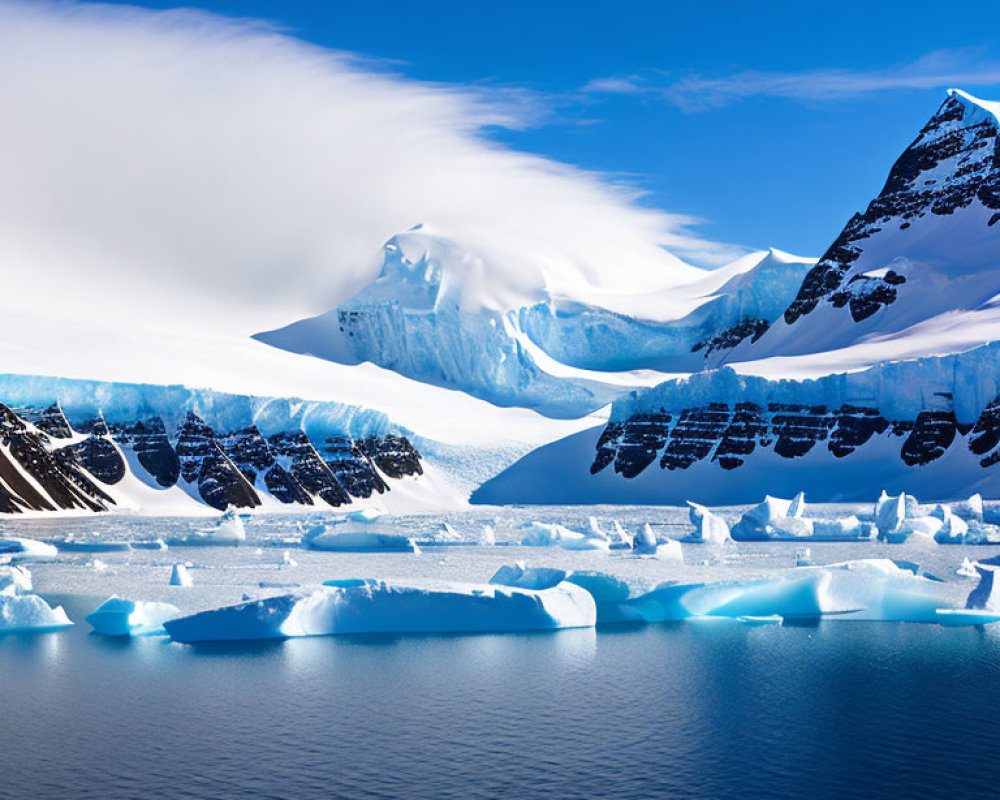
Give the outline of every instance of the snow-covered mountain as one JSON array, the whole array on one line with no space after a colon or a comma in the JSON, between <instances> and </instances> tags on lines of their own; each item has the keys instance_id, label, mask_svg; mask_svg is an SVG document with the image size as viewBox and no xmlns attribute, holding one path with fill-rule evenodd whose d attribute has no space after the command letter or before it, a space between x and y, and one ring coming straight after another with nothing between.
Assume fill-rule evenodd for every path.
<instances>
[{"instance_id":1,"label":"snow-covered mountain","mask_svg":"<svg viewBox=\"0 0 1000 800\"><path fill-rule=\"evenodd\" d=\"M1000 106L953 90L890 172L885 187L864 213L855 215L821 260L808 271L780 318L737 343L722 337L714 349L718 361L731 366L668 381L618 400L604 429L582 432L529 455L475 494L482 503L517 498L522 502L616 502L750 501L765 491L806 491L816 499L862 499L881 486L942 497L972 489L1000 493L1000 452L1000 352L994 343L1000 336L1000 120Z\"/></svg>"},{"instance_id":2,"label":"snow-covered mountain","mask_svg":"<svg viewBox=\"0 0 1000 800\"><path fill-rule=\"evenodd\" d=\"M0 499L10 510L136 508L147 510L224 508L341 507L355 502L405 507L473 502L737 502L804 488L813 499L862 499L881 487L939 497L976 490L1000 494L1000 309L1000 107L954 90L891 170L883 190L817 261L773 250L751 253L720 269L705 272L666 257L662 280L644 290L593 284L564 259L545 252L526 269L433 228L421 226L393 237L381 248L378 278L332 311L249 337L218 316L197 330L183 331L80 315L70 347L45 314L17 306L1 317L0 355L12 373L0 377L0 414L4 422ZM544 264L559 264L549 281Z\"/></svg>"},{"instance_id":3,"label":"snow-covered mountain","mask_svg":"<svg viewBox=\"0 0 1000 800\"><path fill-rule=\"evenodd\" d=\"M707 272L685 268L666 288L640 293L585 287L571 297L544 289L500 303L484 303L473 289L488 266L482 257L453 240L421 226L392 238L382 248L382 269L377 279L354 297L329 312L274 331L257 334L254 338L277 347L350 365L367 361L423 382L463 391L501 406L523 406L553 417L574 418L602 407L636 388L653 385L669 375L701 369L720 349L758 338L794 297L804 275L815 262L777 251L750 254L719 270Z\"/></svg>"}]
</instances>

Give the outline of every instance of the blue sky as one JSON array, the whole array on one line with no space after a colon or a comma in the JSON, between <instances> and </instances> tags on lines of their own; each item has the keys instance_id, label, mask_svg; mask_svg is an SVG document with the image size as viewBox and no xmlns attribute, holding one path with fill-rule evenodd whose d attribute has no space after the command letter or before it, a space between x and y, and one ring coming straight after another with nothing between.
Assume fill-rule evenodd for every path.
<instances>
[{"instance_id":1,"label":"blue sky","mask_svg":"<svg viewBox=\"0 0 1000 800\"><path fill-rule=\"evenodd\" d=\"M312 0L207 0L189 5L226 15L264 18L306 41L387 61L385 68L414 79L486 86L532 108L536 123L520 131L497 130L494 137L510 146L619 176L650 191L644 202L671 212L691 214L706 220L700 231L711 239L757 248L772 246L805 255L820 255L850 216L877 193L890 166L954 84L987 98L1000 98L1000 2L966 2L951 6L919 0L904 3L838 2L502 2L316 2ZM172 8L177 3L139 2L149 8Z\"/></svg>"}]
</instances>

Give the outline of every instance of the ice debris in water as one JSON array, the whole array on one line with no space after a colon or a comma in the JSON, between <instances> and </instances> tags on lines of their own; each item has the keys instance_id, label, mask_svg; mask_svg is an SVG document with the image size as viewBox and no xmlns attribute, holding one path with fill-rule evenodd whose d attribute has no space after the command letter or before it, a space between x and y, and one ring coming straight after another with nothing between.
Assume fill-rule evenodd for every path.
<instances>
[{"instance_id":1,"label":"ice debris in water","mask_svg":"<svg viewBox=\"0 0 1000 800\"><path fill-rule=\"evenodd\" d=\"M284 550L282 554L281 558L279 562L279 566L284 566L293 567L297 566L297 562L292 558L289 550Z\"/></svg>"},{"instance_id":2,"label":"ice debris in water","mask_svg":"<svg viewBox=\"0 0 1000 800\"><path fill-rule=\"evenodd\" d=\"M193 585L193 581L189 573L186 565L181 563L174 563L172 569L169 585L176 586L188 587Z\"/></svg>"},{"instance_id":3,"label":"ice debris in water","mask_svg":"<svg viewBox=\"0 0 1000 800\"><path fill-rule=\"evenodd\" d=\"M165 633L162 623L180 615L179 609L168 603L137 601L112 596L94 611L84 617L97 634L112 637L142 636L161 634Z\"/></svg>"},{"instance_id":4,"label":"ice debris in water","mask_svg":"<svg viewBox=\"0 0 1000 800\"><path fill-rule=\"evenodd\" d=\"M315 591L278 596L230 606L168 621L163 625L173 640L184 643L230 640L246 640L369 633L436 633L544 630L594 626L597 608L590 593L567 581L542 591L490 584L453 584L432 588L410 586L381 581L369 581L359 586L326 586Z\"/></svg>"},{"instance_id":5,"label":"ice debris in water","mask_svg":"<svg viewBox=\"0 0 1000 800\"><path fill-rule=\"evenodd\" d=\"M610 543L604 538L598 538L593 535L589 536L556 523L548 523L533 521L527 526L527 530L521 542L522 546L543 547L559 547L569 550L606 550L610 548Z\"/></svg>"},{"instance_id":6,"label":"ice debris in water","mask_svg":"<svg viewBox=\"0 0 1000 800\"><path fill-rule=\"evenodd\" d=\"M30 572L26 567L14 566L0 566L0 594L13 595L28 593L32 592L32 580Z\"/></svg>"},{"instance_id":7,"label":"ice debris in water","mask_svg":"<svg viewBox=\"0 0 1000 800\"><path fill-rule=\"evenodd\" d=\"M229 508L219 519L215 526L211 528L199 529L185 537L171 542L172 544L189 545L237 545L246 540L246 530L242 519L234 508Z\"/></svg>"},{"instance_id":8,"label":"ice debris in water","mask_svg":"<svg viewBox=\"0 0 1000 800\"><path fill-rule=\"evenodd\" d=\"M496 544L496 538L495 531L492 525L488 524L483 524L479 539L479 544L485 546L492 546Z\"/></svg>"},{"instance_id":9,"label":"ice debris in water","mask_svg":"<svg viewBox=\"0 0 1000 800\"><path fill-rule=\"evenodd\" d=\"M958 576L975 578L980 577L974 561L964 556L961 566L955 571Z\"/></svg>"},{"instance_id":10,"label":"ice debris in water","mask_svg":"<svg viewBox=\"0 0 1000 800\"><path fill-rule=\"evenodd\" d=\"M0 562L7 561L18 562L48 560L58 557L58 551L56 547L49 543L27 538L8 537L0 539Z\"/></svg>"},{"instance_id":11,"label":"ice debris in water","mask_svg":"<svg viewBox=\"0 0 1000 800\"><path fill-rule=\"evenodd\" d=\"M683 561L683 551L679 541L657 537L649 524L645 523L642 529L636 534L631 548L636 555L649 556L665 560Z\"/></svg>"}]
</instances>

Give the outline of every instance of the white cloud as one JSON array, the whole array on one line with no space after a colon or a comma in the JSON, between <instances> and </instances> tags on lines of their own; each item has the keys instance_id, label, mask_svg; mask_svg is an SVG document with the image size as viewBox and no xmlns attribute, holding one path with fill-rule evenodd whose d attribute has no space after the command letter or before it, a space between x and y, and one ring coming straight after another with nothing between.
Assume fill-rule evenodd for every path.
<instances>
[{"instance_id":1,"label":"white cloud","mask_svg":"<svg viewBox=\"0 0 1000 800\"><path fill-rule=\"evenodd\" d=\"M885 91L945 88L966 85L990 85L1000 83L1000 63L983 61L977 49L936 50L914 61L876 70L821 69L799 72L742 71L718 77L690 74L678 76L659 72L595 79L582 89L585 93L639 95L667 102L686 112L697 112L726 106L755 97L776 97L802 102L819 102L844 99Z\"/></svg>"},{"instance_id":2,"label":"white cloud","mask_svg":"<svg viewBox=\"0 0 1000 800\"><path fill-rule=\"evenodd\" d=\"M392 234L424 222L503 255L504 274L496 276L498 291L532 289L542 273L556 286L582 280L605 286L667 285L689 269L660 247L664 244L715 260L732 251L689 233L688 219L636 206L637 191L571 167L497 146L483 134L484 127L529 125L537 110L529 94L432 85L402 78L356 57L307 45L256 22L227 20L193 11L160 12L90 5L0 2L0 176L0 260L6 296L27 304L70 300L86 314L121 314L153 326L187 318L238 320L247 333L334 306L374 277L376 248Z\"/></svg>"}]
</instances>

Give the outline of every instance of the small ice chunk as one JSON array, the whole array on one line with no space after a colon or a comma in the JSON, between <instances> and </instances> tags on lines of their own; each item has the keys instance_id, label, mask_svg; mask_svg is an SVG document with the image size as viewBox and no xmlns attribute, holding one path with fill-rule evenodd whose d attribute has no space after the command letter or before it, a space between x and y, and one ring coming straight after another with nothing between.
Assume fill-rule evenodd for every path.
<instances>
[{"instance_id":1,"label":"small ice chunk","mask_svg":"<svg viewBox=\"0 0 1000 800\"><path fill-rule=\"evenodd\" d=\"M527 568L524 561L509 565L502 565L490 579L488 583L536 590L551 588L567 578L567 573L563 570L551 568Z\"/></svg>"},{"instance_id":2,"label":"small ice chunk","mask_svg":"<svg viewBox=\"0 0 1000 800\"><path fill-rule=\"evenodd\" d=\"M169 585L174 586L179 586L188 587L193 585L193 581L185 564L179 563L173 564Z\"/></svg>"},{"instance_id":3,"label":"small ice chunk","mask_svg":"<svg viewBox=\"0 0 1000 800\"><path fill-rule=\"evenodd\" d=\"M956 570L956 574L963 577L978 578L979 574L975 562L967 557L964 557L961 566Z\"/></svg>"},{"instance_id":4,"label":"small ice chunk","mask_svg":"<svg viewBox=\"0 0 1000 800\"><path fill-rule=\"evenodd\" d=\"M13 595L26 594L32 592L32 580L30 572L27 568L18 566L0 566L0 594Z\"/></svg>"},{"instance_id":5,"label":"small ice chunk","mask_svg":"<svg viewBox=\"0 0 1000 800\"><path fill-rule=\"evenodd\" d=\"M282 566L294 567L297 566L297 562L291 557L289 550L284 550L281 557L279 564Z\"/></svg>"},{"instance_id":6,"label":"small ice chunk","mask_svg":"<svg viewBox=\"0 0 1000 800\"><path fill-rule=\"evenodd\" d=\"M217 523L213 528L199 529L176 542L183 545L236 545L246 540L246 532L242 519L234 509L230 508L219 519Z\"/></svg>"},{"instance_id":7,"label":"small ice chunk","mask_svg":"<svg viewBox=\"0 0 1000 800\"><path fill-rule=\"evenodd\" d=\"M112 596L93 612L87 615L85 619L93 628L96 633L112 637L139 636L161 634L165 633L163 623L167 620L179 616L180 610L168 603L137 601Z\"/></svg>"},{"instance_id":8,"label":"small ice chunk","mask_svg":"<svg viewBox=\"0 0 1000 800\"><path fill-rule=\"evenodd\" d=\"M954 515L964 520L980 522L984 521L984 503L981 494L977 493L965 500L951 503L950 510Z\"/></svg>"},{"instance_id":9,"label":"small ice chunk","mask_svg":"<svg viewBox=\"0 0 1000 800\"><path fill-rule=\"evenodd\" d=\"M723 544L731 540L729 526L722 517L712 512L707 508L698 504L688 501L690 522L696 527L691 540L716 545Z\"/></svg>"},{"instance_id":10,"label":"small ice chunk","mask_svg":"<svg viewBox=\"0 0 1000 800\"><path fill-rule=\"evenodd\" d=\"M10 594L0 593L0 632L5 633L14 632L55 630L73 625L60 605L53 608L36 594Z\"/></svg>"},{"instance_id":11,"label":"small ice chunk","mask_svg":"<svg viewBox=\"0 0 1000 800\"><path fill-rule=\"evenodd\" d=\"M496 544L496 538L495 531L492 525L488 524L483 524L479 539L480 545L487 546L492 546Z\"/></svg>"},{"instance_id":12,"label":"small ice chunk","mask_svg":"<svg viewBox=\"0 0 1000 800\"><path fill-rule=\"evenodd\" d=\"M976 568L980 578L979 584L969 593L966 604L966 609L984 610L1000 612L1000 582L996 581L997 571L996 567L977 564Z\"/></svg>"},{"instance_id":13,"label":"small ice chunk","mask_svg":"<svg viewBox=\"0 0 1000 800\"><path fill-rule=\"evenodd\" d=\"M875 517L880 539L899 531L906 516L906 496L902 493L892 498L883 490L875 505Z\"/></svg>"}]
</instances>

